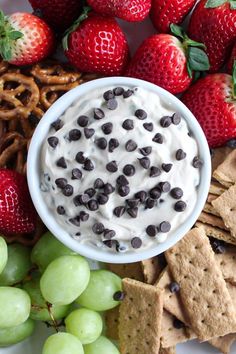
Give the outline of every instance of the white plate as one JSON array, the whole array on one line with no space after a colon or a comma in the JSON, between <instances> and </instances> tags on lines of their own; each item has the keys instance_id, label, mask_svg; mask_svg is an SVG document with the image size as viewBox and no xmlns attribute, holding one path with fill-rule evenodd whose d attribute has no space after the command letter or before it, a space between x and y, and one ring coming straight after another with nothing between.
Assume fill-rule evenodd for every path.
<instances>
[{"instance_id":1,"label":"white plate","mask_svg":"<svg viewBox=\"0 0 236 354\"><path fill-rule=\"evenodd\" d=\"M42 349L43 343L47 336L51 334L52 330L47 329L46 325L42 324L39 324L33 336L27 340L17 345L8 348L0 349L0 354L42 354ZM147 20L141 23L136 23L130 24L123 21L120 21L121 26L126 33L131 47L131 52L133 53L143 40L156 31L149 20ZM177 346L177 354L215 354L219 352L207 344L200 344L195 341L189 341L188 343ZM0 0L0 7L4 12L8 14L16 11L31 11L31 8L28 4L28 0ZM231 351L232 354L236 354L236 343Z\"/></svg>"}]
</instances>

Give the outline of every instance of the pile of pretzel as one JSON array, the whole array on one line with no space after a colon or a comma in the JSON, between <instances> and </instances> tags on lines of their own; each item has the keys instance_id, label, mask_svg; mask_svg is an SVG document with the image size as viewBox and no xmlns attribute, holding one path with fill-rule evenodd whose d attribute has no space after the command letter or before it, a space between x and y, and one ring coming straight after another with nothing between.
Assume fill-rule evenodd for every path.
<instances>
[{"instance_id":1,"label":"pile of pretzel","mask_svg":"<svg viewBox=\"0 0 236 354\"><path fill-rule=\"evenodd\" d=\"M26 170L27 153L31 138L38 123L46 111L56 100L66 92L79 85L85 82L98 78L98 76L91 74L82 74L67 64L63 64L50 60L28 67L21 68L12 66L5 62L0 60L0 168L8 168L13 169L20 173L25 174ZM43 232L44 228L40 219L34 235L16 235L7 237L9 242L17 241L28 245L34 244Z\"/></svg>"}]
</instances>

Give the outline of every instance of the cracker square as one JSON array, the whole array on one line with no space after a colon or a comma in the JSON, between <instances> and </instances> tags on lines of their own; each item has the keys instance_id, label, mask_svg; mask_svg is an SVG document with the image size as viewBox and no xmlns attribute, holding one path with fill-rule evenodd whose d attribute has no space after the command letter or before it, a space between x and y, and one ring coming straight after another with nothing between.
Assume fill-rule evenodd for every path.
<instances>
[{"instance_id":1,"label":"cracker square","mask_svg":"<svg viewBox=\"0 0 236 354\"><path fill-rule=\"evenodd\" d=\"M228 230L223 221L220 217L204 212L202 212L199 217L198 220L204 223L204 224L208 224L212 226L214 226L223 230Z\"/></svg>"},{"instance_id":2,"label":"cracker square","mask_svg":"<svg viewBox=\"0 0 236 354\"><path fill-rule=\"evenodd\" d=\"M159 354L176 354L176 347L164 348L161 347L159 351Z\"/></svg>"},{"instance_id":3,"label":"cracker square","mask_svg":"<svg viewBox=\"0 0 236 354\"><path fill-rule=\"evenodd\" d=\"M216 348L220 350L221 353L225 354L229 354L230 352L231 347L233 343L234 343L236 339L236 335L234 334L228 334L228 335L221 337L215 338L209 341L210 344Z\"/></svg>"},{"instance_id":4,"label":"cracker square","mask_svg":"<svg viewBox=\"0 0 236 354\"><path fill-rule=\"evenodd\" d=\"M214 254L209 241L202 228L195 228L188 232L186 236L172 248L166 252L166 256L169 268L174 278L180 285L180 296L185 309L191 324L191 327L201 341L206 341L210 339L232 333L236 331L236 311L229 293L227 287L220 269L215 261Z\"/></svg>"},{"instance_id":5,"label":"cracker square","mask_svg":"<svg viewBox=\"0 0 236 354\"><path fill-rule=\"evenodd\" d=\"M228 282L232 284L236 285L236 247L231 246L227 245L226 248L225 253L221 254L215 254L215 257L216 261L222 272L224 279ZM235 299L236 301L236 297L235 295Z\"/></svg>"},{"instance_id":6,"label":"cracker square","mask_svg":"<svg viewBox=\"0 0 236 354\"><path fill-rule=\"evenodd\" d=\"M216 169L213 173L213 177L223 185L227 187L229 187L235 183L236 183L236 150L233 150L226 158Z\"/></svg>"},{"instance_id":7,"label":"cracker square","mask_svg":"<svg viewBox=\"0 0 236 354\"><path fill-rule=\"evenodd\" d=\"M212 181L211 183L209 192L213 195L217 195L216 196L223 194L226 189L226 187L222 186L219 182L215 181Z\"/></svg>"},{"instance_id":8,"label":"cracker square","mask_svg":"<svg viewBox=\"0 0 236 354\"><path fill-rule=\"evenodd\" d=\"M227 155L228 155L232 152L232 148L225 146L221 147L220 147L213 150L212 163L212 170L214 171L219 165L223 163Z\"/></svg>"},{"instance_id":9,"label":"cracker square","mask_svg":"<svg viewBox=\"0 0 236 354\"><path fill-rule=\"evenodd\" d=\"M120 348L121 354L157 354L160 347L161 325L163 310L163 290L157 288L157 287L139 282L138 281L126 278L122 282L125 297L120 306L119 330Z\"/></svg>"},{"instance_id":10,"label":"cracker square","mask_svg":"<svg viewBox=\"0 0 236 354\"><path fill-rule=\"evenodd\" d=\"M211 203L212 202L206 202L204 206L203 212L204 211L206 213L211 214L217 216L219 216L219 214L215 209ZM211 199L211 201L215 199L218 197L214 196L214 199Z\"/></svg>"},{"instance_id":11,"label":"cracker square","mask_svg":"<svg viewBox=\"0 0 236 354\"><path fill-rule=\"evenodd\" d=\"M203 229L208 237L212 237L233 245L236 245L236 239L232 236L231 235L229 231L225 231L220 229L216 227L214 227L208 224L205 224L199 221L197 221L195 225L196 227L201 228Z\"/></svg>"},{"instance_id":12,"label":"cracker square","mask_svg":"<svg viewBox=\"0 0 236 354\"><path fill-rule=\"evenodd\" d=\"M106 335L110 338L114 340L118 340L119 338L118 334L119 316L119 306L116 307L108 311L106 311L104 316L106 327Z\"/></svg>"},{"instance_id":13,"label":"cracker square","mask_svg":"<svg viewBox=\"0 0 236 354\"><path fill-rule=\"evenodd\" d=\"M159 260L158 256L152 258L145 260L144 260L141 262L144 276L145 282L148 284L154 284L160 275L163 269L163 268Z\"/></svg>"},{"instance_id":14,"label":"cracker square","mask_svg":"<svg viewBox=\"0 0 236 354\"><path fill-rule=\"evenodd\" d=\"M141 262L135 262L137 263L121 264L107 264L107 269L116 274L120 277L123 278L129 278L137 280L142 282L144 281L144 277L142 267Z\"/></svg>"}]
</instances>

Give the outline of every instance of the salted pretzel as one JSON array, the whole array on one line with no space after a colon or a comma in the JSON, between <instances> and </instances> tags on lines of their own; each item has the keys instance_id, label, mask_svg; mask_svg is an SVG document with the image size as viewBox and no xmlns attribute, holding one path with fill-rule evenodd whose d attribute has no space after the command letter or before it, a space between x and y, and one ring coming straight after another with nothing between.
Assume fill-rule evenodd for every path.
<instances>
[{"instance_id":1,"label":"salted pretzel","mask_svg":"<svg viewBox=\"0 0 236 354\"><path fill-rule=\"evenodd\" d=\"M7 120L18 118L22 118L26 119L29 115L36 107L39 102L39 89L33 79L24 75L17 73L4 73L0 78L0 119Z\"/></svg>"},{"instance_id":2,"label":"salted pretzel","mask_svg":"<svg viewBox=\"0 0 236 354\"><path fill-rule=\"evenodd\" d=\"M65 93L70 90L76 87L81 83L79 82L73 82L75 83L71 83L62 85L51 85L45 86L41 89L40 94L40 102L43 106L46 109L50 108L53 103L60 97Z\"/></svg>"},{"instance_id":3,"label":"salted pretzel","mask_svg":"<svg viewBox=\"0 0 236 354\"><path fill-rule=\"evenodd\" d=\"M7 72L9 65L9 64L1 59L0 60L0 75L5 74L3 73Z\"/></svg>"}]
</instances>

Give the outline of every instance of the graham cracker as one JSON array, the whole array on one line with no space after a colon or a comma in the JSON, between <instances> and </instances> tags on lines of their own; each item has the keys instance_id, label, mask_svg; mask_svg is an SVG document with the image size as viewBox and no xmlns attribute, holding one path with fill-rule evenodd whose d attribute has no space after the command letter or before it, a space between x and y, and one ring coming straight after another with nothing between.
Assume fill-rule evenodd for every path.
<instances>
[{"instance_id":1,"label":"graham cracker","mask_svg":"<svg viewBox=\"0 0 236 354\"><path fill-rule=\"evenodd\" d=\"M159 354L176 354L176 347L164 348L161 347L159 351Z\"/></svg>"},{"instance_id":2,"label":"graham cracker","mask_svg":"<svg viewBox=\"0 0 236 354\"><path fill-rule=\"evenodd\" d=\"M216 169L213 173L213 177L223 185L227 187L229 187L235 183L236 183L236 150L233 150L226 158Z\"/></svg>"},{"instance_id":3,"label":"graham cracker","mask_svg":"<svg viewBox=\"0 0 236 354\"><path fill-rule=\"evenodd\" d=\"M216 181L212 181L210 185L210 189L209 190L210 194L215 195L217 196L223 194L226 189L225 187L220 184L220 183Z\"/></svg>"},{"instance_id":4,"label":"graham cracker","mask_svg":"<svg viewBox=\"0 0 236 354\"><path fill-rule=\"evenodd\" d=\"M225 146L221 147L220 147L213 150L212 161L212 170L214 171L219 165L223 163L227 155L231 153L232 152L232 148Z\"/></svg>"},{"instance_id":5,"label":"graham cracker","mask_svg":"<svg viewBox=\"0 0 236 354\"><path fill-rule=\"evenodd\" d=\"M160 275L163 269L162 265L160 264L158 256L152 258L145 260L144 260L141 262L143 271L144 278L146 283L149 284L154 284Z\"/></svg>"},{"instance_id":6,"label":"graham cracker","mask_svg":"<svg viewBox=\"0 0 236 354\"><path fill-rule=\"evenodd\" d=\"M216 227L210 226L212 225L205 224L199 221L197 221L195 225L196 227L204 229L205 232L208 237L213 237L220 240L233 245L236 245L236 239L232 236L231 235L229 231L227 231L220 229Z\"/></svg>"},{"instance_id":7,"label":"graham cracker","mask_svg":"<svg viewBox=\"0 0 236 354\"><path fill-rule=\"evenodd\" d=\"M144 281L144 277L142 269L142 266L140 262L135 262L137 263L121 264L107 264L107 269L116 274L120 277L123 278L128 278L137 280L142 282Z\"/></svg>"},{"instance_id":8,"label":"graham cracker","mask_svg":"<svg viewBox=\"0 0 236 354\"><path fill-rule=\"evenodd\" d=\"M218 213L219 213L223 220L225 225L229 228L232 236L236 238L236 185L233 185L233 186L223 193L222 195L212 202L212 204Z\"/></svg>"},{"instance_id":9,"label":"graham cracker","mask_svg":"<svg viewBox=\"0 0 236 354\"><path fill-rule=\"evenodd\" d=\"M227 287L220 269L215 261L214 254L209 241L202 228L195 228L188 232L186 236L172 248L166 252L166 256L169 268L174 278L180 285L180 297L190 321L192 330L196 333L200 341L206 341L216 337L223 336L236 331L236 311L229 293Z\"/></svg>"},{"instance_id":10,"label":"graham cracker","mask_svg":"<svg viewBox=\"0 0 236 354\"><path fill-rule=\"evenodd\" d=\"M120 306L119 330L120 350L121 354L158 354L160 347L161 325L163 311L163 290L151 285L142 283L136 280L125 278L122 282L125 297Z\"/></svg>"},{"instance_id":11,"label":"graham cracker","mask_svg":"<svg viewBox=\"0 0 236 354\"><path fill-rule=\"evenodd\" d=\"M118 340L119 338L118 334L119 316L119 306L118 306L113 309L106 311L104 316L106 327L106 335L110 338L114 340Z\"/></svg>"},{"instance_id":12,"label":"graham cracker","mask_svg":"<svg viewBox=\"0 0 236 354\"><path fill-rule=\"evenodd\" d=\"M215 338L209 341L210 344L216 348L220 350L221 353L225 354L229 354L230 352L231 347L233 343L234 343L236 339L236 335L234 334L228 334L228 335L221 337Z\"/></svg>"},{"instance_id":13,"label":"graham cracker","mask_svg":"<svg viewBox=\"0 0 236 354\"><path fill-rule=\"evenodd\" d=\"M215 209L211 203L206 202L204 206L203 212L204 211L206 213L211 214L217 216L219 216L219 214ZM217 198L218 197L214 196L215 198L211 200L211 201Z\"/></svg>"},{"instance_id":14,"label":"graham cracker","mask_svg":"<svg viewBox=\"0 0 236 354\"><path fill-rule=\"evenodd\" d=\"M172 347L178 344L187 342L188 340L196 338L196 335L190 329L186 330L186 327L180 328L181 329L176 329L173 324L175 319L175 317L171 315L171 314L164 310L163 315L162 321L161 340L161 345L163 348L167 348Z\"/></svg>"},{"instance_id":15,"label":"graham cracker","mask_svg":"<svg viewBox=\"0 0 236 354\"><path fill-rule=\"evenodd\" d=\"M228 245L226 248L225 253L221 254L215 254L215 259L217 263L220 268L224 278L226 281L234 285L236 285L236 247L233 247Z\"/></svg>"},{"instance_id":16,"label":"graham cracker","mask_svg":"<svg viewBox=\"0 0 236 354\"><path fill-rule=\"evenodd\" d=\"M199 216L198 220L205 224L210 224L208 225L214 226L223 230L228 230L223 221L221 218L211 214L205 213L207 212L202 212Z\"/></svg>"}]
</instances>

